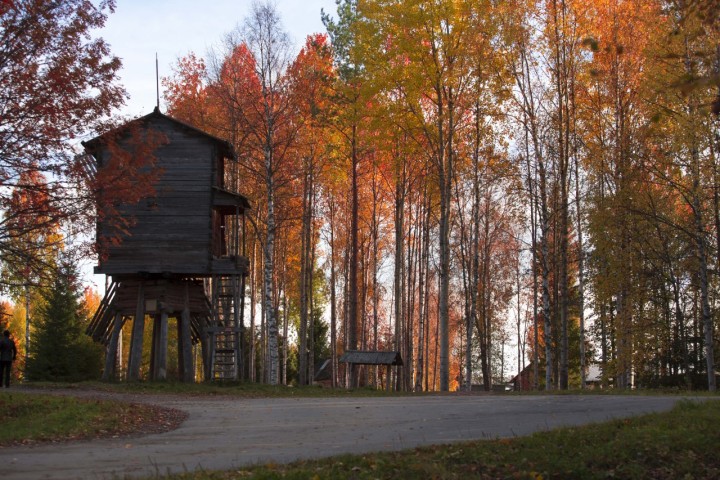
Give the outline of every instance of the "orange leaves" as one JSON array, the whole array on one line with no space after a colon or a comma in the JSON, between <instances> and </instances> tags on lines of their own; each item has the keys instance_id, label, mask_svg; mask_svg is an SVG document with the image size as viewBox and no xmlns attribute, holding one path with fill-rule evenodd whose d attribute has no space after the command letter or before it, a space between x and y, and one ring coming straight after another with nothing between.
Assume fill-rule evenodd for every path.
<instances>
[{"instance_id":1,"label":"orange leaves","mask_svg":"<svg viewBox=\"0 0 720 480\"><path fill-rule=\"evenodd\" d=\"M327 109L334 73L331 50L326 35L316 34L307 37L305 45L289 69L288 74L292 86L293 98L300 115L308 120L316 121L320 113Z\"/></svg>"},{"instance_id":2,"label":"orange leaves","mask_svg":"<svg viewBox=\"0 0 720 480\"><path fill-rule=\"evenodd\" d=\"M31 224L41 222L50 217L54 217L58 213L55 206L51 202L52 193L51 188L42 174L36 170L29 170L21 173L17 184L11 195L8 205L9 215L5 218L9 218L10 228L16 228L23 229L31 227Z\"/></svg>"},{"instance_id":3,"label":"orange leaves","mask_svg":"<svg viewBox=\"0 0 720 480\"><path fill-rule=\"evenodd\" d=\"M54 259L54 252L63 245L59 233L61 215L55 198L59 190L56 185L48 183L45 176L36 170L22 171L13 189L9 199L4 205L3 254L5 281L16 284L36 280Z\"/></svg>"},{"instance_id":4,"label":"orange leaves","mask_svg":"<svg viewBox=\"0 0 720 480\"><path fill-rule=\"evenodd\" d=\"M257 64L254 57L248 48L247 44L243 42L234 47L232 51L228 57L224 59L219 74L218 83L223 85L235 93L248 95L261 93L260 81L256 73Z\"/></svg>"},{"instance_id":5,"label":"orange leaves","mask_svg":"<svg viewBox=\"0 0 720 480\"><path fill-rule=\"evenodd\" d=\"M202 126L207 113L205 80L207 73L204 61L196 57L191 51L187 56L179 59L177 64L173 69L173 76L163 78L162 83L165 90L165 99L168 105L168 113L177 118L197 126Z\"/></svg>"}]
</instances>

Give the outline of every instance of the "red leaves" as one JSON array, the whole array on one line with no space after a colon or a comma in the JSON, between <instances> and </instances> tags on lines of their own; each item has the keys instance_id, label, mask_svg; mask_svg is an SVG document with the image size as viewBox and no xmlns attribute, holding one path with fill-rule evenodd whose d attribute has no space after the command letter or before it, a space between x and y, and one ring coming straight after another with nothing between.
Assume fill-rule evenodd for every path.
<instances>
[{"instance_id":1,"label":"red leaves","mask_svg":"<svg viewBox=\"0 0 720 480\"><path fill-rule=\"evenodd\" d=\"M143 129L138 122L130 124L121 130L103 137L103 144L106 154L96 175L90 182L91 188L95 196L98 217L108 230L98 238L98 248L100 255L104 254L109 246L118 244L121 236L128 234L128 229L134 220L121 212L122 205L137 204L140 200L156 195L154 185L163 172L155 166L155 152L158 147L167 143L167 138L161 133L148 129Z\"/></svg>"},{"instance_id":2,"label":"red leaves","mask_svg":"<svg viewBox=\"0 0 720 480\"><path fill-rule=\"evenodd\" d=\"M14 6L14 4L13 0L0 0L0 15L3 15L6 11Z\"/></svg>"},{"instance_id":3,"label":"red leaves","mask_svg":"<svg viewBox=\"0 0 720 480\"><path fill-rule=\"evenodd\" d=\"M68 148L66 141L79 135L124 102L125 92L116 85L120 59L108 56L109 48L102 39L89 40L91 30L102 27L106 19L105 9L114 9L114 1L104 2L97 8L87 0L66 0L59 2L45 0L27 1L14 1L2 0L0 4L0 109L3 113L0 123L0 170L20 171L32 160L45 169L63 170L63 165L55 154Z\"/></svg>"},{"instance_id":4,"label":"red leaves","mask_svg":"<svg viewBox=\"0 0 720 480\"><path fill-rule=\"evenodd\" d=\"M120 60L110 55L109 46L100 38L93 39L93 30L101 28L115 5L115 1L92 2L87 0L0 0L0 134L0 184L14 197L0 193L0 209L22 207L25 213L8 228L34 229L33 234L22 238L50 238L57 247L61 242L59 224L69 219L68 231L71 236L92 224L82 216L92 209L77 186L77 164L68 160L72 154L70 141L96 129L116 108L124 103L126 93L117 83ZM31 253L10 242L0 243L0 251L6 258L20 251L24 257Z\"/></svg>"}]
</instances>

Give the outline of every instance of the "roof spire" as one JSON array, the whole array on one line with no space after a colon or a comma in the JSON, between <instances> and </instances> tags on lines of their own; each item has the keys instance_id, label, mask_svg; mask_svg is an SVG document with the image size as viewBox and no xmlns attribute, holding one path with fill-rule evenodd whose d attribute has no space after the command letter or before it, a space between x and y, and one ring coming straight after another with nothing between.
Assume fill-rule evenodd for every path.
<instances>
[{"instance_id":1,"label":"roof spire","mask_svg":"<svg viewBox=\"0 0 720 480\"><path fill-rule=\"evenodd\" d=\"M159 79L159 73L158 56L156 51L156 105L155 109L158 113L160 110L160 98Z\"/></svg>"}]
</instances>

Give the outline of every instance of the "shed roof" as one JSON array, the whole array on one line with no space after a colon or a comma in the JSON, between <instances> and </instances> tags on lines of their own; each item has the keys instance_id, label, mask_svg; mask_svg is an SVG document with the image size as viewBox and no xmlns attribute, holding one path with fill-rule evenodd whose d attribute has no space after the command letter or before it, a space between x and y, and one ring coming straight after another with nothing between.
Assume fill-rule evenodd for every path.
<instances>
[{"instance_id":1,"label":"shed roof","mask_svg":"<svg viewBox=\"0 0 720 480\"><path fill-rule=\"evenodd\" d=\"M228 213L234 213L234 206L240 206L247 209L251 208L250 204L247 198L240 194L215 186L214 188L213 186L214 194L213 206L220 207L224 207L228 209Z\"/></svg>"},{"instance_id":2,"label":"shed roof","mask_svg":"<svg viewBox=\"0 0 720 480\"><path fill-rule=\"evenodd\" d=\"M339 359L340 362L356 364L373 365L404 365L399 351L346 351Z\"/></svg>"}]
</instances>

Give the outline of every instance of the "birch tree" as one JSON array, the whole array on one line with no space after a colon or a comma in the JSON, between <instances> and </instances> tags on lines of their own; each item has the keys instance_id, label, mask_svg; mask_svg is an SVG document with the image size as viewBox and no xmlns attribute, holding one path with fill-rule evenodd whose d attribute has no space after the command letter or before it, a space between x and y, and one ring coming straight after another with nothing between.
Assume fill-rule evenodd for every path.
<instances>
[{"instance_id":1,"label":"birch tree","mask_svg":"<svg viewBox=\"0 0 720 480\"><path fill-rule=\"evenodd\" d=\"M279 365L277 313L273 296L274 288L273 281L275 273L275 238L277 231L276 204L278 190L282 185L281 172L289 161L287 143L292 136L292 127L289 123L290 117L290 108L285 90L285 71L289 62L290 41L283 28L278 13L270 3L252 5L251 13L243 25L242 34L256 61L255 70L260 86L261 94L255 107L260 121L251 132L256 142L256 148L262 152L263 164L263 176L265 184L265 225L266 229L263 247L263 302L267 336L268 362L267 369L267 382L272 385L278 384Z\"/></svg>"}]
</instances>

